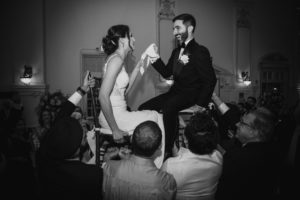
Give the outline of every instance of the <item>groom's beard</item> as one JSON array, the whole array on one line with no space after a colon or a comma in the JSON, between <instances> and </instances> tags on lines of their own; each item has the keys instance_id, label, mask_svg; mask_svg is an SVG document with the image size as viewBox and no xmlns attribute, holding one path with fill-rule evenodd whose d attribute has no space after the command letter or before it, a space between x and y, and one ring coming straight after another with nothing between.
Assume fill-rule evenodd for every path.
<instances>
[{"instance_id":1,"label":"groom's beard","mask_svg":"<svg viewBox=\"0 0 300 200\"><path fill-rule=\"evenodd\" d=\"M175 35L176 38L180 43L181 44L186 41L186 40L188 37L188 31L186 30L185 32L181 33ZM180 36L180 39L176 37Z\"/></svg>"}]
</instances>

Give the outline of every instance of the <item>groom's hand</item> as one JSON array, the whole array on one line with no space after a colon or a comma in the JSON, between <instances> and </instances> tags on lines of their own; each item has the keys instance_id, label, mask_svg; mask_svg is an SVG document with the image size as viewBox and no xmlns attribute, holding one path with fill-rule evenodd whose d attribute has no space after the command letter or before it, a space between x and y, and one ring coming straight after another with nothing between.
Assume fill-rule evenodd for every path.
<instances>
[{"instance_id":1,"label":"groom's hand","mask_svg":"<svg viewBox=\"0 0 300 200\"><path fill-rule=\"evenodd\" d=\"M150 61L154 59L157 60L159 57L158 50L158 46L157 48L156 44L152 43L153 44L149 45L142 55L142 59L143 61L146 57L147 55L150 59Z\"/></svg>"}]
</instances>

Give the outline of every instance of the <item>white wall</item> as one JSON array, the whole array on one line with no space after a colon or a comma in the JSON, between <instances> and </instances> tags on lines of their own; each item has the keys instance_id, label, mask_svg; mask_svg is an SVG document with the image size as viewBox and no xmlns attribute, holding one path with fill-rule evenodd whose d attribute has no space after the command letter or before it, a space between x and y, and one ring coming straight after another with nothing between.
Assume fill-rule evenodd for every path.
<instances>
[{"instance_id":1,"label":"white wall","mask_svg":"<svg viewBox=\"0 0 300 200\"><path fill-rule=\"evenodd\" d=\"M23 73L24 69L24 65L31 65L33 68L33 72L34 76L32 82L33 85L40 85L44 83L44 66L43 47L44 49L43 40L43 19L42 0L21 1L13 0L3 5L3 17L5 25L1 31L4 35L0 39L5 43L1 48L1 57L3 62L4 70L1 74L0 82L2 86L6 86L7 90L11 85L15 85L21 84L19 78Z\"/></svg>"},{"instance_id":2,"label":"white wall","mask_svg":"<svg viewBox=\"0 0 300 200\"><path fill-rule=\"evenodd\" d=\"M178 0L176 5L177 9L177 13L175 14L188 13L193 14L196 19L196 23L195 38L197 42L207 47L210 51L214 64L228 70L228 71L233 72L233 41L234 15L233 2L231 1L211 0L213 1L197 0L186 0L182 1Z\"/></svg>"},{"instance_id":3,"label":"white wall","mask_svg":"<svg viewBox=\"0 0 300 200\"><path fill-rule=\"evenodd\" d=\"M64 1L56 0L46 0L46 58L46 79L51 91L59 89L66 93L71 93L80 83L80 49L92 49L99 47L102 39L105 35L110 26L118 24L125 24L129 25L136 40L135 44L136 48L134 55L138 58L144 49L151 43L156 41L156 27L155 16L156 0L131 0L127 1L109 0L68 0ZM134 98L130 99L129 104L139 104L135 100L143 101L144 95L149 98L155 95L153 84L147 81L147 93L142 89L136 90ZM143 82L145 86L144 78Z\"/></svg>"},{"instance_id":4,"label":"white wall","mask_svg":"<svg viewBox=\"0 0 300 200\"><path fill-rule=\"evenodd\" d=\"M45 24L45 41L46 81L50 86L51 92L60 89L65 93L70 93L80 84L80 49L92 49L99 47L102 38L111 25L122 23L129 25L136 39L136 48L134 55L138 58L144 49L151 43L157 41L156 9L158 0L129 0L125 1L111 0L68 0L64 1L54 0L45 0L46 19ZM248 0L250 6L251 38L251 71L252 87L245 88L232 85L223 88L222 97L227 101L237 100L239 92L244 92L249 95L256 95L260 92L258 86L259 80L258 65L261 57L272 52L279 52L288 57L292 63L293 40L290 21L291 17L290 4L277 1L272 1ZM229 1L215 0L208 1L204 0L176 0L175 9L175 15L186 12L194 15L197 21L195 36L197 41L209 49L215 65L219 66L230 72L235 74L235 25L236 21L235 10L238 2L233 0ZM155 83L157 79L157 72L150 67L142 79L138 79L136 86L129 96L129 104L134 110L141 103L155 95ZM166 62L171 52L161 52ZM170 38L172 38L172 25L170 25L169 29Z\"/></svg>"},{"instance_id":5,"label":"white wall","mask_svg":"<svg viewBox=\"0 0 300 200\"><path fill-rule=\"evenodd\" d=\"M0 90L11 90L11 85L19 84L18 78L22 72L24 63L32 65L35 75L33 85L43 85L44 82L49 85L52 92L60 89L63 93L70 94L80 85L80 49L94 49L100 46L101 40L110 26L121 23L130 25L136 41L136 48L134 55L138 58L144 49L151 43L157 41L156 9L158 0L66 0L62 1L58 0L11 0L8 4L3 6L5 12L1 12L3 29L1 33L2 42L1 55L2 64L1 69ZM195 35L198 42L208 47L213 58L214 64L225 69L230 72L234 72L235 18L236 0L176 0L175 9L175 15L187 12L196 16L197 24ZM251 29L251 60L252 68L251 75L254 81L259 79L258 64L261 58L266 54L273 52L279 52L288 58L293 67L294 40L293 25L291 20L293 11L290 6L288 1L248 0L251 5L250 13ZM144 76L140 77L133 92L129 95L129 104L134 110L141 103L155 95L155 83L157 79L157 73L150 66ZM237 88L233 86L222 89L222 98L227 101L237 100L238 92L245 91L251 95L255 88ZM164 55L170 55L171 52L160 52ZM170 34L173 27L169 26ZM295 81L290 83L295 85Z\"/></svg>"},{"instance_id":6,"label":"white wall","mask_svg":"<svg viewBox=\"0 0 300 200\"><path fill-rule=\"evenodd\" d=\"M24 1L12 0L2 4L1 21L1 41L3 42L1 48L1 58L0 91L11 91L13 90L19 92L24 107L23 116L26 126L33 127L38 125L38 117L35 111L36 106L38 105L39 97L45 90L44 81L44 56L43 52L44 48L43 39L43 5L41 0L32 0ZM33 78L30 86L24 86L20 81L20 77L24 71L24 65L31 65L33 69Z\"/></svg>"}]
</instances>

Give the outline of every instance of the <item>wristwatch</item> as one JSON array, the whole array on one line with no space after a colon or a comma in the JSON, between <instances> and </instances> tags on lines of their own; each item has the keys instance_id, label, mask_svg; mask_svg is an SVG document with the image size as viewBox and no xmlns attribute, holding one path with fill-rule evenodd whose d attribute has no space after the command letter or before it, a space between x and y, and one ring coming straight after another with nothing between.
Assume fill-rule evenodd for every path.
<instances>
[{"instance_id":1,"label":"wristwatch","mask_svg":"<svg viewBox=\"0 0 300 200\"><path fill-rule=\"evenodd\" d=\"M77 88L77 92L79 92L83 97L86 93L86 91L84 91L80 86Z\"/></svg>"}]
</instances>

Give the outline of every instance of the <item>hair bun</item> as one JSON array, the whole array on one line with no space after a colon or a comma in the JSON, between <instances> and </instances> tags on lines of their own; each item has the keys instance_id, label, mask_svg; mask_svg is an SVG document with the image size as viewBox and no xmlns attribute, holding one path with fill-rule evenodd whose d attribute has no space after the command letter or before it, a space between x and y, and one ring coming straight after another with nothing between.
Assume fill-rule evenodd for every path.
<instances>
[{"instance_id":1,"label":"hair bun","mask_svg":"<svg viewBox=\"0 0 300 200\"><path fill-rule=\"evenodd\" d=\"M112 54L118 47L117 43L114 40L114 38L108 35L104 36L106 37L103 37L102 41L102 45L104 52L108 55Z\"/></svg>"},{"instance_id":2,"label":"hair bun","mask_svg":"<svg viewBox=\"0 0 300 200\"><path fill-rule=\"evenodd\" d=\"M117 25L110 27L111 28L107 31L107 35L102 39L102 46L104 51L108 56L115 52L118 48L119 46L118 42L120 37L121 38L128 37L129 39L129 27L126 25Z\"/></svg>"}]
</instances>

